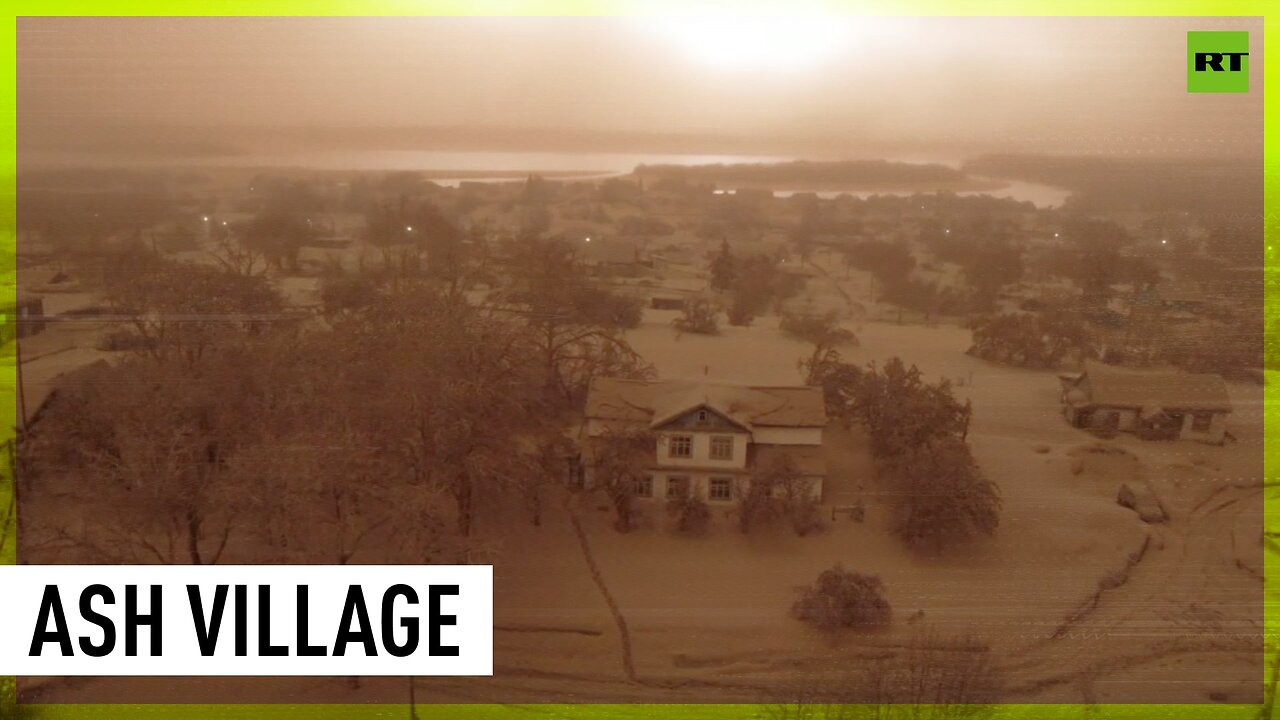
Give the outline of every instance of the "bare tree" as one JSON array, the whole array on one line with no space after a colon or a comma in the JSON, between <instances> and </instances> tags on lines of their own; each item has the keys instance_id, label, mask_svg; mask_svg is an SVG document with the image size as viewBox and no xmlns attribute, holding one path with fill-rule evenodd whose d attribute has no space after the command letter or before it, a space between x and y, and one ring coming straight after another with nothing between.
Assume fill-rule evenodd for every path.
<instances>
[{"instance_id":1,"label":"bare tree","mask_svg":"<svg viewBox=\"0 0 1280 720\"><path fill-rule=\"evenodd\" d=\"M807 373L807 384L815 384L821 369L822 362L838 356L834 354L839 347L847 345L857 345L858 341L853 332L840 326L837 312L832 311L821 314L785 314L779 326L783 332L795 338L813 345L810 356L799 363L801 369Z\"/></svg>"},{"instance_id":2,"label":"bare tree","mask_svg":"<svg viewBox=\"0 0 1280 720\"><path fill-rule=\"evenodd\" d=\"M36 469L73 470L67 486L77 485L93 498L97 512L92 523L81 523L63 533L68 540L86 545L97 555L117 561L206 564L219 563L239 516L235 509L244 496L225 472L225 458L251 433L251 388L227 382L233 360L204 368L199 376L193 376L185 365L158 363L139 357L114 368L97 366L85 370L77 392L64 392L54 399L28 451L42 460Z\"/></svg>"},{"instance_id":3,"label":"bare tree","mask_svg":"<svg viewBox=\"0 0 1280 720\"><path fill-rule=\"evenodd\" d=\"M817 515L818 504L813 495L813 482L804 476L790 456L783 455L764 465L751 477L747 490L742 494L737 509L740 530L745 533L781 518L787 518L798 535L805 535L817 528L819 523Z\"/></svg>"},{"instance_id":4,"label":"bare tree","mask_svg":"<svg viewBox=\"0 0 1280 720\"><path fill-rule=\"evenodd\" d=\"M653 370L623 338L623 330L639 325L642 309L635 299L622 297L590 284L569 245L563 241L534 239L522 243L514 250L517 270L512 285L504 295L508 302L513 303L529 329L535 353L539 357L546 397L563 405L572 405L582 400L592 378L599 375L622 377L648 377Z\"/></svg>"},{"instance_id":5,"label":"bare tree","mask_svg":"<svg viewBox=\"0 0 1280 720\"><path fill-rule=\"evenodd\" d=\"M223 270L234 275L252 277L265 273L269 265L265 255L259 248L245 242L242 236L235 235L229 232L220 235L216 240L216 249L209 254Z\"/></svg>"},{"instance_id":6,"label":"bare tree","mask_svg":"<svg viewBox=\"0 0 1280 720\"><path fill-rule=\"evenodd\" d=\"M761 705L759 717L769 720L948 720L955 718L976 720L994 715L1000 698L1001 679L991 660L989 648L981 641L968 636L944 637L926 628L913 634L903 649L862 659L854 669L833 673L809 674L770 694L771 702Z\"/></svg>"},{"instance_id":7,"label":"bare tree","mask_svg":"<svg viewBox=\"0 0 1280 720\"><path fill-rule=\"evenodd\" d=\"M378 562L457 562L462 555L462 546L451 539L445 516L449 501L438 492L404 484L376 445L352 431L323 426L284 437L274 437L237 453L228 472L237 476L237 485L254 500L249 511L262 522L256 528L264 535L254 551L254 561L261 562L273 557L275 562L345 564L360 556Z\"/></svg>"},{"instance_id":8,"label":"bare tree","mask_svg":"<svg viewBox=\"0 0 1280 720\"><path fill-rule=\"evenodd\" d=\"M980 641L968 636L944 637L929 629L923 629L914 634L904 651L893 656L874 659L866 664L862 678L865 701L874 712L866 716L878 720L896 720L900 718L915 720L988 717L994 713L999 694L1000 679L991 662L989 647Z\"/></svg>"},{"instance_id":9,"label":"bare tree","mask_svg":"<svg viewBox=\"0 0 1280 720\"><path fill-rule=\"evenodd\" d=\"M251 332L275 317L281 308L280 298L263 277L229 273L215 268L175 262L144 253L134 253L124 258L109 275L106 299L121 313L128 317L131 328L142 340L137 346L156 361L178 359L189 365L198 362L206 350L226 334Z\"/></svg>"},{"instance_id":10,"label":"bare tree","mask_svg":"<svg viewBox=\"0 0 1280 720\"><path fill-rule=\"evenodd\" d=\"M516 473L515 482L534 526L540 526L547 488L555 485L558 480L562 480L569 467L569 461L577 455L577 449L571 440L558 432L558 428L550 426L527 440L531 450L524 455L527 459L522 472Z\"/></svg>"},{"instance_id":11,"label":"bare tree","mask_svg":"<svg viewBox=\"0 0 1280 720\"><path fill-rule=\"evenodd\" d=\"M512 487L528 470L531 451L520 439L537 435L549 416L541 411L543 399L535 391L536 369L528 333L513 320L444 295L432 284L418 284L404 287L337 327L344 340L338 351L349 393L366 399L361 422L403 461L409 481L443 489L455 502L457 528L465 536L471 532L477 488L484 483Z\"/></svg>"},{"instance_id":12,"label":"bare tree","mask_svg":"<svg viewBox=\"0 0 1280 720\"><path fill-rule=\"evenodd\" d=\"M628 532L633 528L634 520L633 502L636 492L637 484L645 478L645 469L651 464L656 446L656 435L647 431L619 430L591 440L589 466L593 482L604 490L614 508L615 516L615 528L620 532Z\"/></svg>"}]
</instances>

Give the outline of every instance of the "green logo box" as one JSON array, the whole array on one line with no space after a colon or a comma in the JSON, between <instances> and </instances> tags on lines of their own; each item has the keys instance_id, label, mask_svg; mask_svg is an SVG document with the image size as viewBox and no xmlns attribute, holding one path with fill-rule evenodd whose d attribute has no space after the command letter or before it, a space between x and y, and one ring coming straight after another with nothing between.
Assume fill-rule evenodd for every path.
<instances>
[{"instance_id":1,"label":"green logo box","mask_svg":"<svg viewBox=\"0 0 1280 720\"><path fill-rule=\"evenodd\" d=\"M1249 50L1248 31L1188 31L1187 36L1187 92L1192 93L1247 93L1249 89Z\"/></svg>"}]
</instances>

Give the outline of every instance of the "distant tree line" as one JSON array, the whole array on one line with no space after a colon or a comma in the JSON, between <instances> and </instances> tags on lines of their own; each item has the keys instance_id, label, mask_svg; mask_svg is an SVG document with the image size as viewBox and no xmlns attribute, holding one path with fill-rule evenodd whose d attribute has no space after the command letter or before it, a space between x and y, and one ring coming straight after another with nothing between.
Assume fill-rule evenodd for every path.
<instances>
[{"instance_id":1,"label":"distant tree line","mask_svg":"<svg viewBox=\"0 0 1280 720\"><path fill-rule=\"evenodd\" d=\"M730 324L738 326L750 325L755 318L771 310L777 313L785 301L798 294L803 287L804 281L799 276L779 271L777 260L764 255L739 256L733 253L727 240L722 240L720 247L710 264L710 288L730 295L728 317Z\"/></svg>"}]
</instances>

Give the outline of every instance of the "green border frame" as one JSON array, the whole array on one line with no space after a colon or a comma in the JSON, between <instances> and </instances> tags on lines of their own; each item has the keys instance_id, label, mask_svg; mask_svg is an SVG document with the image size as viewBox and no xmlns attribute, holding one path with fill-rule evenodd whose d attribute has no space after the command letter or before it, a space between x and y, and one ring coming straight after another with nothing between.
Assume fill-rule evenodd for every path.
<instances>
[{"instance_id":1,"label":"green border frame","mask_svg":"<svg viewBox=\"0 0 1280 720\"><path fill-rule=\"evenodd\" d=\"M19 16L89 15L112 16L240 15L253 16L564 15L613 15L724 11L759 13L813 10L859 15L943 16L1262 16L1264 38L1280 38L1280 4L1265 0L1061 0L1033 4L1014 0L821 0L800 3L711 0L684 5L677 0L349 0L226 0L218 3L196 0L14 0L0 18L0 102L0 306L16 300L16 21ZM73 720L121 717L157 718L259 718L289 720L308 718L406 718L409 705L136 705L84 704L80 705L41 705L41 717ZM564 718L746 718L758 716L759 705L626 705L580 704L516 705L476 704L472 705L419 705L418 716L437 718L515 718L529 716ZM1084 718L1250 720L1280 716L1272 684L1263 705L1082 705L1072 704L998 705L992 718ZM1280 238L1280 94L1264 93L1264 241L1270 249ZM1264 389L1264 533L1280 535L1280 493L1272 479L1280 465L1280 417L1280 386L1273 381ZM1264 551L1264 684L1280 676L1280 596L1280 556ZM1265 256L1265 313L1268 320L1280 313L1280 264L1269 250ZM0 682L0 718L10 717L15 702L12 678ZM1268 52L1253 72L1262 71L1264 84L1280 70L1280 52ZM16 527L12 527L0 553L0 564L15 563ZM15 389L15 367L5 357L0 364L0 388ZM0 417L17 418L13 392L3 394ZM12 486L0 481L0 518L9 501ZM1280 361L1277 338L1267 337L1267 360ZM12 423L0 425L0 442L12 435Z\"/></svg>"}]
</instances>

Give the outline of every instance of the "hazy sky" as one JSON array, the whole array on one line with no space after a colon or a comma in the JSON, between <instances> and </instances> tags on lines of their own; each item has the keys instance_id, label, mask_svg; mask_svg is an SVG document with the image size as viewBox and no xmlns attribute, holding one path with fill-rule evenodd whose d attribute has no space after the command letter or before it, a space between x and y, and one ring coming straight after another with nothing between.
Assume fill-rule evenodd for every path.
<instances>
[{"instance_id":1,"label":"hazy sky","mask_svg":"<svg viewBox=\"0 0 1280 720\"><path fill-rule=\"evenodd\" d=\"M802 17L498 18L21 18L18 27L18 106L21 143L70 141L105 127L217 126L477 126L748 137L770 146L846 149L868 144L945 145L1079 152L1253 152L1261 149L1261 24L1253 19L885 18L806 16ZM1253 91L1246 95L1189 95L1185 90L1185 35L1187 29L1250 29Z\"/></svg>"}]
</instances>

